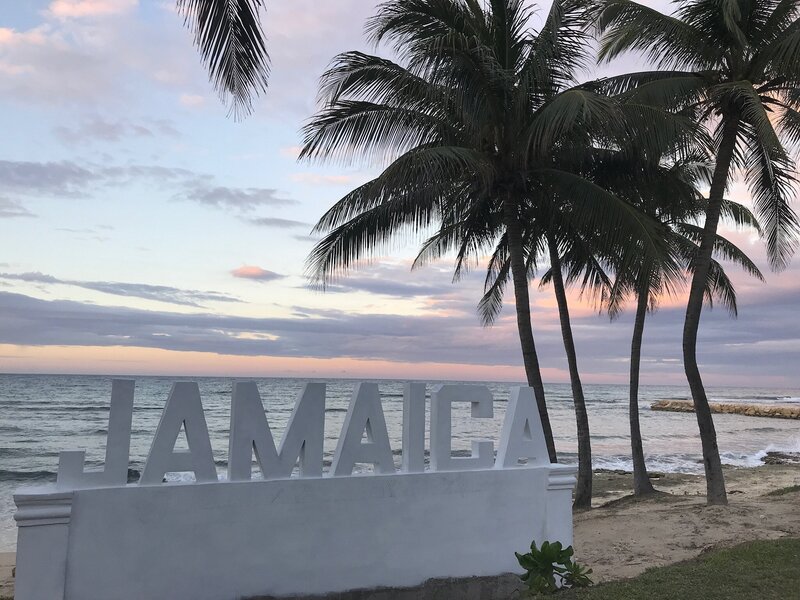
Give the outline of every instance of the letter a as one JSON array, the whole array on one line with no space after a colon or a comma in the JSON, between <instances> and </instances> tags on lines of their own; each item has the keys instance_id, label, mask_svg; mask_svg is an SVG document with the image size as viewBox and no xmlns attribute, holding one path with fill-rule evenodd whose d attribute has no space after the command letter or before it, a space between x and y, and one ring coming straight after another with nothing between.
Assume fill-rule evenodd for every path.
<instances>
[{"instance_id":1,"label":"letter a","mask_svg":"<svg viewBox=\"0 0 800 600\"><path fill-rule=\"evenodd\" d=\"M511 389L511 394L501 434L501 439L495 462L495 468L507 468L519 466L519 459L527 459L527 466L549 464L549 459L540 418L532 388L528 387L516 387Z\"/></svg>"},{"instance_id":2,"label":"letter a","mask_svg":"<svg viewBox=\"0 0 800 600\"><path fill-rule=\"evenodd\" d=\"M141 478L141 483L149 485L162 483L165 473L193 471L197 482L205 482L218 481L206 422L197 383L191 382L176 382L173 386L154 438ZM182 427L185 429L189 451L175 451L174 447Z\"/></svg>"},{"instance_id":3,"label":"letter a","mask_svg":"<svg viewBox=\"0 0 800 600\"><path fill-rule=\"evenodd\" d=\"M356 463L370 463L374 465L375 472L385 474L394 473L395 469L384 416L382 408L377 383L359 383L355 389L344 422L341 435L335 452L331 470L334 476L350 476ZM362 444L362 438L366 430L368 441Z\"/></svg>"}]
</instances>

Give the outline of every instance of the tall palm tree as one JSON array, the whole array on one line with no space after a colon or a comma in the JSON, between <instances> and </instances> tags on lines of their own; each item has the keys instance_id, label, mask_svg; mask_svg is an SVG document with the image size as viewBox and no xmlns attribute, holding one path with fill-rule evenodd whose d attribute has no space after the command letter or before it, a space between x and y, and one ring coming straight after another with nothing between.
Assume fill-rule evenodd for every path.
<instances>
[{"instance_id":1,"label":"tall palm tree","mask_svg":"<svg viewBox=\"0 0 800 600\"><path fill-rule=\"evenodd\" d=\"M266 91L270 69L269 56L266 49L265 36L259 19L265 0L176 0L178 8L194 35L195 43L209 71L209 75L224 103L228 104L230 113L237 119L252 112L254 97Z\"/></svg>"},{"instance_id":2,"label":"tall palm tree","mask_svg":"<svg viewBox=\"0 0 800 600\"><path fill-rule=\"evenodd\" d=\"M586 483L576 490L576 499L575 503L576 507L591 508L592 484L592 465L591 442L588 416L583 389L578 367L577 356L571 324L565 285L563 277L561 259L561 250L555 235L551 230L545 234L550 262L550 272L558 309L561 332L567 360L576 419L578 443L579 469L578 477Z\"/></svg>"},{"instance_id":3,"label":"tall palm tree","mask_svg":"<svg viewBox=\"0 0 800 600\"><path fill-rule=\"evenodd\" d=\"M644 247L660 243L650 227L631 213L630 207L577 172L560 167L556 159L559 149L586 139L586 131L620 119L617 103L592 91L568 88L578 67L586 61L586 19L580 2L557 0L540 32L529 29L529 12L522 0L392 0L381 5L367 27L373 42L390 41L403 64L356 52L340 54L321 80L322 109L307 125L301 159L351 161L357 157L389 163L379 176L347 194L324 215L315 228L327 234L313 250L308 263L311 277L323 283L379 250L397 233L437 231L422 247L417 264L456 251L456 278L477 258L494 249L505 254L514 288L517 323L527 380L535 393L552 461L556 459L532 328L524 231L533 208L547 206L554 197L569 198L584 225L606 230L610 239L641 240Z\"/></svg>"},{"instance_id":4,"label":"tall palm tree","mask_svg":"<svg viewBox=\"0 0 800 600\"><path fill-rule=\"evenodd\" d=\"M604 0L597 21L602 37L600 60L609 60L626 51L643 51L659 70L629 74L606 82L617 91L633 88L638 101L669 102L677 106L697 108L713 135L715 161L699 252L695 256L683 335L684 368L692 394L702 443L708 504L727 504L727 496L712 415L698 366L696 352L698 329L724 195L734 169L741 169L750 188L757 213L763 227L771 266L777 270L786 266L797 244L798 220L789 203L793 190L794 162L786 146L800 141L800 3L796 0L679 0L675 14L669 16L630 0Z\"/></svg>"},{"instance_id":5,"label":"tall palm tree","mask_svg":"<svg viewBox=\"0 0 800 600\"><path fill-rule=\"evenodd\" d=\"M710 180L711 170L703 164L690 161L677 161L670 165L662 164L638 167L625 160L623 172L628 180L628 192L633 196L629 199L642 210L664 225L668 242L667 248L687 273L692 274L703 230L693 222L702 216L706 203L697 186ZM612 318L618 316L625 297L632 296L637 304L632 335L630 362L629 417L635 496L655 493L646 468L639 418L639 389L641 348L646 315L657 308L659 298L673 293L683 282L683 273L666 271L656 261L642 260L637 254L627 268L618 272L606 304ZM732 317L737 315L737 307L735 290L722 265L712 257L711 264L704 288L705 300L711 305L715 300L727 308ZM749 274L763 281L761 272L742 250L720 235L715 235L713 254L739 265ZM754 227L760 234L760 226L750 211L740 204L725 199L721 214L740 227ZM614 178L620 171L608 164L605 171ZM625 194L619 187L622 182L616 181L618 193Z\"/></svg>"}]
</instances>

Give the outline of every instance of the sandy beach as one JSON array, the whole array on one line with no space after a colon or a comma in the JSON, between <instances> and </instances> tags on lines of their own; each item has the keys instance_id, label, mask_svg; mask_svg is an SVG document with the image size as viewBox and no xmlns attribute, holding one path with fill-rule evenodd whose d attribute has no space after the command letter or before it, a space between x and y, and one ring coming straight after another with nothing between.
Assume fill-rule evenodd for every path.
<instances>
[{"instance_id":1,"label":"sandy beach","mask_svg":"<svg viewBox=\"0 0 800 600\"><path fill-rule=\"evenodd\" d=\"M0 553L0 597L4 600L7 598L12 598L14 593L12 572L15 562L15 554L11 552L7 552L5 553Z\"/></svg>"},{"instance_id":2,"label":"sandy beach","mask_svg":"<svg viewBox=\"0 0 800 600\"><path fill-rule=\"evenodd\" d=\"M767 465L757 468L726 468L730 504L726 507L706 507L704 497L705 483L702 475L666 474L654 480L657 488L662 493L644 500L630 498L631 475L617 472L597 472L595 478L595 509L576 513L574 518L576 558L593 569L595 582L632 577L652 566L659 566L691 558L711 548L722 547L757 539L774 539L786 536L800 537L800 491L777 496L768 496L768 492L800 484L800 465ZM0 553L0 600L13 597L12 569L14 562L14 553Z\"/></svg>"},{"instance_id":3,"label":"sandy beach","mask_svg":"<svg viewBox=\"0 0 800 600\"><path fill-rule=\"evenodd\" d=\"M800 537L800 491L778 496L765 495L772 491L800 484L800 465L767 465L756 468L726 468L726 479L730 505L709 507L705 503L705 479L700 475L668 474L654 481L656 488L665 493L641 501L628 497L632 476L615 473L597 473L595 477L596 497L594 510L576 513L574 519L576 555L579 561L594 569L595 582L632 577L652 566L660 566L691 558L710 548L727 546L758 539L774 539L785 536Z\"/></svg>"}]
</instances>

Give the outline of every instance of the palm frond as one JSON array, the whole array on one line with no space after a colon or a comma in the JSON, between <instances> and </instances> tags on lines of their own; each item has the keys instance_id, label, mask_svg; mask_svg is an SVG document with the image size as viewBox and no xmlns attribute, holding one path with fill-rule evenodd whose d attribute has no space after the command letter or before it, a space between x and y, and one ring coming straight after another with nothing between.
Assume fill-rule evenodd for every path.
<instances>
[{"instance_id":1,"label":"palm frond","mask_svg":"<svg viewBox=\"0 0 800 600\"><path fill-rule=\"evenodd\" d=\"M716 256L739 266L749 275L763 282L765 279L762 273L755 263L737 246L721 235L716 235L714 239L713 251ZM691 263L696 255L697 248L703 235L703 228L689 223L678 223L673 227L691 244L686 244L687 262Z\"/></svg>"},{"instance_id":2,"label":"palm frond","mask_svg":"<svg viewBox=\"0 0 800 600\"><path fill-rule=\"evenodd\" d=\"M768 257L773 268L779 270L786 267L797 246L800 230L797 215L790 205L795 193L794 165L780 145L771 147L761 143L761 132L752 127L744 127L744 134L747 141L743 152L745 177L751 191L757 215L761 224L766 242Z\"/></svg>"},{"instance_id":3,"label":"palm frond","mask_svg":"<svg viewBox=\"0 0 800 600\"><path fill-rule=\"evenodd\" d=\"M748 227L754 229L760 235L763 233L759 221L749 208L739 203L728 199L724 199L721 206L721 216L731 221L738 227L743 228Z\"/></svg>"},{"instance_id":4,"label":"palm frond","mask_svg":"<svg viewBox=\"0 0 800 600\"><path fill-rule=\"evenodd\" d=\"M477 308L483 326L488 326L494 323L501 312L505 287L510 277L510 261L508 257L507 238L505 234L500 240L490 259L484 285L484 293Z\"/></svg>"},{"instance_id":5,"label":"palm frond","mask_svg":"<svg viewBox=\"0 0 800 600\"><path fill-rule=\"evenodd\" d=\"M762 19L760 26L754 36L755 44L759 47L767 47L789 27L793 23L800 17L800 0L780 0L776 2L759 2L753 3L758 6L762 6L766 14Z\"/></svg>"},{"instance_id":6,"label":"palm frond","mask_svg":"<svg viewBox=\"0 0 800 600\"><path fill-rule=\"evenodd\" d=\"M421 198L422 192L398 195L372 208L354 216L328 233L313 249L306 262L306 273L313 284L318 285L324 289L326 285L360 262L369 261L405 229L412 235L430 225L437 213L436 203L430 198Z\"/></svg>"},{"instance_id":7,"label":"palm frond","mask_svg":"<svg viewBox=\"0 0 800 600\"><path fill-rule=\"evenodd\" d=\"M547 102L537 111L536 115L522 136L527 141L526 146L529 152L540 154L549 153L557 140L575 130L583 131L587 125L601 123L608 124L618 120L620 116L618 104L609 98L578 88L572 88L558 94Z\"/></svg>"},{"instance_id":8,"label":"palm frond","mask_svg":"<svg viewBox=\"0 0 800 600\"><path fill-rule=\"evenodd\" d=\"M195 43L209 71L210 77L222 99L228 106L236 119L252 112L253 98L266 91L270 72L270 61L260 20L260 13L263 7L263 0L177 0L177 8L183 14L186 25L193 31Z\"/></svg>"},{"instance_id":9,"label":"palm frond","mask_svg":"<svg viewBox=\"0 0 800 600\"><path fill-rule=\"evenodd\" d=\"M356 157L361 157L361 161L370 164L380 161L388 161L420 145L430 144L440 139L452 140L458 138L458 133L448 121L412 108L394 106L358 100L339 100L333 105L320 111L302 130L304 143L298 160L334 161L343 164L352 164Z\"/></svg>"},{"instance_id":10,"label":"palm frond","mask_svg":"<svg viewBox=\"0 0 800 600\"><path fill-rule=\"evenodd\" d=\"M712 308L715 300L721 303L727 310L732 318L738 315L737 299L735 287L722 267L717 261L712 260L709 269L704 292L704 297L707 304Z\"/></svg>"},{"instance_id":11,"label":"palm frond","mask_svg":"<svg viewBox=\"0 0 800 600\"><path fill-rule=\"evenodd\" d=\"M632 51L643 53L652 62L662 68L668 68L678 65L688 65L700 67L708 63L709 55L715 54L693 27L677 17L665 15L654 9L629 0L606 0L597 22L598 29L603 33L599 55L599 61L608 61L625 52Z\"/></svg>"}]
</instances>

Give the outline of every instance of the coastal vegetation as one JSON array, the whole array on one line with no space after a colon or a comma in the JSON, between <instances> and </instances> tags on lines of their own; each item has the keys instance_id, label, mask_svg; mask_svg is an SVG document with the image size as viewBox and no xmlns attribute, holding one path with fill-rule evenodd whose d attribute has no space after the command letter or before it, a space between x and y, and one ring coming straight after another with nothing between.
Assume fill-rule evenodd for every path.
<instances>
[{"instance_id":1,"label":"coastal vegetation","mask_svg":"<svg viewBox=\"0 0 800 600\"><path fill-rule=\"evenodd\" d=\"M303 160L384 165L381 175L343 196L317 223L316 232L325 234L308 259L310 279L322 285L377 254L397 235L419 235L422 242L414 267L455 253L454 281L486 259L485 293L478 306L483 323L492 324L500 312L507 283L512 284L520 346L528 384L534 389L551 461L556 458L531 316L530 279L553 285L572 388L580 452L575 507L591 506L592 480L589 426L565 289L576 284L614 318L629 301L637 307L631 341L630 398L631 447L637 495L650 492L638 420L638 390L642 337L647 312L689 283L683 335L683 358L701 438L709 504L727 502L714 425L697 360L697 336L703 304L716 301L736 315L736 295L722 262L734 262L761 280L760 270L739 248L716 233L722 219L757 230L764 237L772 269L785 268L797 244L798 220L789 203L795 188L795 152L800 137L800 2L785 0L680 0L671 16L629 0L555 0L538 30L533 29L533 8L520 0L392 0L380 4L366 29L372 43L389 45L398 61L357 51L336 56L320 83L321 108L304 129ZM218 91L236 117L250 112L253 98L267 89L270 64L259 16L263 0L176 0ZM612 60L628 52L638 53L652 69L583 83L578 80L590 64ZM755 215L725 196L736 176L742 176L752 193Z\"/></svg>"},{"instance_id":2,"label":"coastal vegetation","mask_svg":"<svg viewBox=\"0 0 800 600\"><path fill-rule=\"evenodd\" d=\"M382 251L393 236L409 231L435 231L422 244L415 267L453 251L456 255L455 279L488 253L486 295L480 304L485 322L490 322L501 306L504 285L512 281L518 328L528 383L535 391L551 458L555 456L530 314L529 280L545 247L553 251L552 260L579 240L606 256L615 256L632 244L655 261L664 254L664 242L656 223L589 177L591 163L583 151L598 137L618 143L658 122L660 135L638 138L663 143L664 136L675 136L690 126L685 120L572 85L578 68L587 58L587 14L578 2L554 3L542 30L536 35L528 29L529 11L521 2L494 2L490 11L478 3L441 0L384 3L367 27L373 42L388 41L405 64L356 52L339 55L319 84L324 108L306 125L301 159L346 161L382 159L389 164L378 177L347 194L324 215L315 229L326 234L309 256L310 277L323 285L350 267ZM575 506L591 506L591 456L588 421L579 379L572 378L578 430L579 467ZM562 310L562 329L568 348L572 345L567 314ZM609 123L625 123L618 130Z\"/></svg>"},{"instance_id":3,"label":"coastal vegetation","mask_svg":"<svg viewBox=\"0 0 800 600\"><path fill-rule=\"evenodd\" d=\"M456 256L454 280L486 258L485 293L478 306L483 323L491 324L501 310L506 283L512 283L518 330L527 380L535 392L552 461L555 455L531 318L529 280L535 277L554 286L573 393L579 444L579 467L575 507L590 507L592 491L589 428L570 323L566 286L577 285L614 316L631 297L638 306L631 347L631 439L638 494L650 492L638 423L638 384L642 333L646 312L655 308L659 299L690 282L683 349L702 442L709 503L727 502L713 422L696 363L697 328L703 303L717 301L736 314L736 294L720 259L740 265L754 277L763 278L758 268L739 248L716 233L722 218L763 233L773 269L785 266L796 245L797 219L788 201L794 184L790 145L800 141L800 28L800 2L681 2L675 17L624 0L590 3L579 0L556 0L538 32L531 28L531 10L520 0L414 0L381 4L366 29L373 44L388 43L399 61L352 51L336 56L320 83L321 108L304 129L303 160L386 165L382 174L344 196L317 222L316 231L325 235L309 256L309 277L321 286L381 252L396 235L420 235L423 239L415 267L453 252ZM579 83L580 70L592 63L592 30L600 33L599 61L610 60L627 51L643 52L655 70ZM756 215L725 197L734 169L741 169L753 195ZM545 256L550 270L538 273Z\"/></svg>"},{"instance_id":4,"label":"coastal vegetation","mask_svg":"<svg viewBox=\"0 0 800 600\"><path fill-rule=\"evenodd\" d=\"M540 549L534 540L531 545L529 550L526 554L515 553L518 562L525 572L519 577L525 585L529 596L534 596L542 594L551 594L562 590L581 587L588 587L593 583L590 577L592 570L572 560L574 552L572 545L564 548L560 542L542 541Z\"/></svg>"},{"instance_id":5,"label":"coastal vegetation","mask_svg":"<svg viewBox=\"0 0 800 600\"><path fill-rule=\"evenodd\" d=\"M684 367L693 398L702 443L708 502L726 504L727 498L714 425L696 355L698 329L717 231L727 190L735 170L741 171L752 195L757 215L762 223L770 265L777 270L786 266L797 244L798 220L789 203L794 193L795 165L789 149L800 140L800 3L792 1L746 0L688 0L679 2L675 15L667 15L629 0L605 0L598 12L597 26L602 35L599 60L610 60L629 50L644 53L657 69L607 79L608 91L630 95L644 102L655 102L678 111L690 109L709 134L714 165L698 253L693 260L683 336Z\"/></svg>"},{"instance_id":6,"label":"coastal vegetation","mask_svg":"<svg viewBox=\"0 0 800 600\"><path fill-rule=\"evenodd\" d=\"M626 267L616 269L616 277L605 305L612 319L620 314L624 300L632 296L636 309L631 344L629 394L629 415L631 450L634 480L634 494L639 495L655 492L646 469L639 417L639 388L642 340L647 313L655 310L661 297L675 295L686 273L692 271L702 231L695 223L701 216L706 203L698 187L711 179L711 170L699 147L695 155L673 163L666 154L651 164L628 159L621 169L614 165L606 165L596 177L628 199L631 204L661 224L671 257L682 270L676 271L663 269L660 262L648 260L636 253ZM708 301L721 303L733 317L737 314L736 292L721 263L713 258L704 291ZM714 255L742 267L746 272L763 282L763 274L741 249L720 235L715 235ZM724 216L737 227L750 227L760 233L759 223L747 208L727 199L724 204ZM650 182L645 187L638 183L642 180Z\"/></svg>"},{"instance_id":7,"label":"coastal vegetation","mask_svg":"<svg viewBox=\"0 0 800 600\"><path fill-rule=\"evenodd\" d=\"M270 72L270 62L260 16L264 4L263 0L176 0L176 6L193 34L195 43L209 72L210 77L223 102L228 105L230 113L237 119L253 111L253 98L266 91Z\"/></svg>"}]
</instances>

